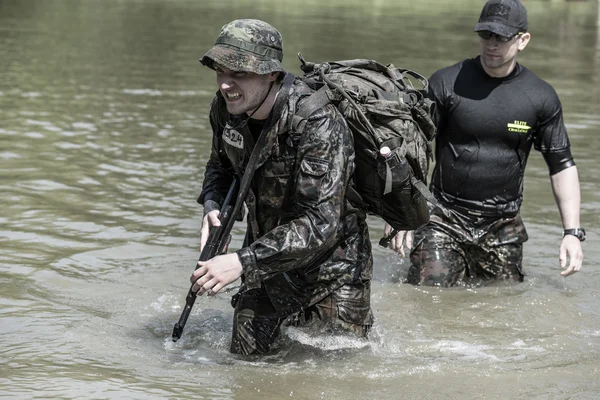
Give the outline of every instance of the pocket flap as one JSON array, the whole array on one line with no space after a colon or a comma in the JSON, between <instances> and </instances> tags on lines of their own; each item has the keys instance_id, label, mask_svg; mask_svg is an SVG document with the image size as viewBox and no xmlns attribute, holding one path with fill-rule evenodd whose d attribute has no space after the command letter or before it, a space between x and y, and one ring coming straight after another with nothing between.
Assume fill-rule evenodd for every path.
<instances>
[{"instance_id":1,"label":"pocket flap","mask_svg":"<svg viewBox=\"0 0 600 400\"><path fill-rule=\"evenodd\" d=\"M301 167L301 171L305 174L317 177L323 176L327 172L329 168L327 162L323 160L314 158L307 157L302 160Z\"/></svg>"}]
</instances>

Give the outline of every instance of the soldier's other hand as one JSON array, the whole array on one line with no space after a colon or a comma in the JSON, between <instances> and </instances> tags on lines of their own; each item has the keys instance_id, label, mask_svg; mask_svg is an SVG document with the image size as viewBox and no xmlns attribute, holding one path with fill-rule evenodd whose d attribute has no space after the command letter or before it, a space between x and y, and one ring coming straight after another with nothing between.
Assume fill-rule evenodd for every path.
<instances>
[{"instance_id":1,"label":"soldier's other hand","mask_svg":"<svg viewBox=\"0 0 600 400\"><path fill-rule=\"evenodd\" d=\"M202 225L200 235L200 251L201 253L206 243L210 232L210 228L214 226L220 226L221 224L219 219L220 211L218 210L212 210L204 215L202 222Z\"/></svg>"},{"instance_id":2,"label":"soldier's other hand","mask_svg":"<svg viewBox=\"0 0 600 400\"><path fill-rule=\"evenodd\" d=\"M582 267L583 255L581 243L579 239L572 235L565 235L561 242L559 254L560 265L565 270L561 272L561 276L565 277L573 274L579 271Z\"/></svg>"},{"instance_id":3,"label":"soldier's other hand","mask_svg":"<svg viewBox=\"0 0 600 400\"><path fill-rule=\"evenodd\" d=\"M413 231L399 231L391 240L388 247L403 256L407 255L405 254L405 247L409 253L412 246L413 240ZM387 237L392 233L393 229L390 225L386 223L384 229L384 235Z\"/></svg>"}]
</instances>

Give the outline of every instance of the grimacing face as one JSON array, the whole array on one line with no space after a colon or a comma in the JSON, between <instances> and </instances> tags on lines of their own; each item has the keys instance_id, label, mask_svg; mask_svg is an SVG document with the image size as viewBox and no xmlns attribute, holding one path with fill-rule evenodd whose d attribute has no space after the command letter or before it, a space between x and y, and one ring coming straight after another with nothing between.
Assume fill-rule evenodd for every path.
<instances>
[{"instance_id":1,"label":"grimacing face","mask_svg":"<svg viewBox=\"0 0 600 400\"><path fill-rule=\"evenodd\" d=\"M217 85L226 102L228 113L235 115L240 115L245 113L251 115L267 96L271 87L272 82L277 79L278 73L274 72L264 75L259 75L253 72L239 71L233 71L221 65L215 63L214 68L216 72Z\"/></svg>"},{"instance_id":2,"label":"grimacing face","mask_svg":"<svg viewBox=\"0 0 600 400\"><path fill-rule=\"evenodd\" d=\"M496 77L500 77L508 75L514 67L518 53L526 47L531 37L530 33L525 32L518 34L510 40L506 42L498 41L495 35L488 39L479 38L480 48L480 54L483 67L489 75Z\"/></svg>"}]
</instances>

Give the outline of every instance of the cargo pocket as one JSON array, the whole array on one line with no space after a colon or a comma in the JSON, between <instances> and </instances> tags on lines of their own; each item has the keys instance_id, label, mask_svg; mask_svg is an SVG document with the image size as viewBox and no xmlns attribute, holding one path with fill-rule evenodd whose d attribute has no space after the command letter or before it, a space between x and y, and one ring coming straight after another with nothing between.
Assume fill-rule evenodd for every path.
<instances>
[{"instance_id":1,"label":"cargo pocket","mask_svg":"<svg viewBox=\"0 0 600 400\"><path fill-rule=\"evenodd\" d=\"M373 323L373 315L370 306L364 304L360 302L346 302L337 305L338 313L339 318L343 321L350 324L362 327L365 326L371 326Z\"/></svg>"},{"instance_id":2,"label":"cargo pocket","mask_svg":"<svg viewBox=\"0 0 600 400\"><path fill-rule=\"evenodd\" d=\"M319 189L321 186L323 180L329 169L329 161L311 157L305 157L302 161L300 167L298 183L298 188L297 188L301 201L315 202L319 200Z\"/></svg>"},{"instance_id":3,"label":"cargo pocket","mask_svg":"<svg viewBox=\"0 0 600 400\"><path fill-rule=\"evenodd\" d=\"M366 335L373 322L373 316L370 304L370 283L365 284L351 285L344 285L334 293L340 325L345 328L355 332L360 335Z\"/></svg>"},{"instance_id":4,"label":"cargo pocket","mask_svg":"<svg viewBox=\"0 0 600 400\"><path fill-rule=\"evenodd\" d=\"M263 188L259 194L261 201L266 205L272 208L281 209L283 202L292 172L293 158L288 157L270 160L263 165L259 171L257 186Z\"/></svg>"}]
</instances>

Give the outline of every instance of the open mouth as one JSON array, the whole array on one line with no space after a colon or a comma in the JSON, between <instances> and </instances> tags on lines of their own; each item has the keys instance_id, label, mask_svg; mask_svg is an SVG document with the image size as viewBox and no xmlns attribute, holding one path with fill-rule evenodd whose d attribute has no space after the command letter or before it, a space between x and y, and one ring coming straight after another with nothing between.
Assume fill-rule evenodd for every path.
<instances>
[{"instance_id":1,"label":"open mouth","mask_svg":"<svg viewBox=\"0 0 600 400\"><path fill-rule=\"evenodd\" d=\"M226 95L225 96L228 101L234 101L239 99L243 96L239 93L226 93Z\"/></svg>"}]
</instances>

